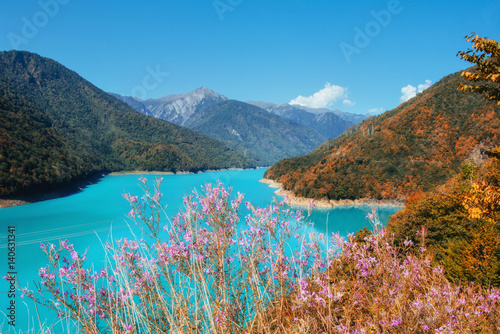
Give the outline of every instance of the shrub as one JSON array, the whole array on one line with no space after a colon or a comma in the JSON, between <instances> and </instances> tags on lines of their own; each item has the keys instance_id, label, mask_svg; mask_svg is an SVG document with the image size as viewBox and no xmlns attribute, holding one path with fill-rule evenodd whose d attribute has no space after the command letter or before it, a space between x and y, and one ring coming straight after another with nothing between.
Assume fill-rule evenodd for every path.
<instances>
[{"instance_id":1,"label":"shrub","mask_svg":"<svg viewBox=\"0 0 500 334\"><path fill-rule=\"evenodd\" d=\"M473 281L486 287L491 286L500 287L500 159L491 156L484 164L477 166L469 164L464 164L460 175L449 181L446 185L424 195L410 200L405 208L390 218L387 230L395 233L396 244L402 245L403 240L415 236L415 232L424 227L428 230L426 245L435 255L434 261L443 266L447 277L456 283ZM491 154L497 154L499 150L493 150Z\"/></svg>"},{"instance_id":2,"label":"shrub","mask_svg":"<svg viewBox=\"0 0 500 334\"><path fill-rule=\"evenodd\" d=\"M246 201L249 212L243 223L239 221L239 210L244 196L238 193L232 200L229 190L220 185L204 185L202 193L184 197L185 210L164 223L164 209L161 204L160 179L150 191L146 179L140 179L146 192L142 198L128 194L124 195L131 205L130 217L138 222L148 236L147 240L119 240L107 247L111 261L106 268L94 271L85 267L85 254L80 253L68 241L61 241L59 245L41 245L50 263L39 270L40 284L35 291L23 289L25 295L57 312L61 318L69 318L76 322L84 333L300 333L367 333L382 332L391 333L412 332L423 333L476 332L491 333L500 331L497 320L500 315L500 291L473 285L455 287L447 281L440 267L433 266L423 243L421 254L416 256L406 252L413 242L407 240L403 248L395 247L391 237L376 225L375 232L366 236L361 244L335 234L329 239L321 234L305 234L306 217L299 211L294 211L283 202L274 201L267 208L256 208ZM291 250L291 236L297 236L298 246ZM368 217L376 221L374 215Z\"/></svg>"}]
</instances>

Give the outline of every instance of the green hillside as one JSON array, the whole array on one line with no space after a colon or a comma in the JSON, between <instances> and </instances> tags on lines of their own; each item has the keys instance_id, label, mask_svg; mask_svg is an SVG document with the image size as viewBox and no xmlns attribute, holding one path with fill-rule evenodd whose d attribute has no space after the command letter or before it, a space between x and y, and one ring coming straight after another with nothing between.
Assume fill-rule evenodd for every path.
<instances>
[{"instance_id":1,"label":"green hillside","mask_svg":"<svg viewBox=\"0 0 500 334\"><path fill-rule=\"evenodd\" d=\"M195 171L231 167L249 167L247 160L220 142L200 133L157 119L140 114L126 104L106 93L55 61L27 52L10 51L0 53L0 196L5 197L52 190L85 178L97 173L128 170L180 171Z\"/></svg>"}]
</instances>

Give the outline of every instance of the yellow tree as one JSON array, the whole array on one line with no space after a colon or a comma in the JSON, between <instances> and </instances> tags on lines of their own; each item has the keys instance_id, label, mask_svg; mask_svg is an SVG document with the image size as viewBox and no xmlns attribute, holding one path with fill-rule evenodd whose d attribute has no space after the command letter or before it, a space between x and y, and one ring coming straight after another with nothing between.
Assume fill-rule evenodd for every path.
<instances>
[{"instance_id":1,"label":"yellow tree","mask_svg":"<svg viewBox=\"0 0 500 334\"><path fill-rule=\"evenodd\" d=\"M471 68L472 72L464 71L461 74L466 81L470 82L470 84L458 84L459 90L470 92L474 92L482 94L486 99L496 101L500 106L500 43L495 40L481 37L473 33L465 37L467 41L473 44L472 49L465 51L461 51L456 55L469 62L476 65Z\"/></svg>"}]
</instances>

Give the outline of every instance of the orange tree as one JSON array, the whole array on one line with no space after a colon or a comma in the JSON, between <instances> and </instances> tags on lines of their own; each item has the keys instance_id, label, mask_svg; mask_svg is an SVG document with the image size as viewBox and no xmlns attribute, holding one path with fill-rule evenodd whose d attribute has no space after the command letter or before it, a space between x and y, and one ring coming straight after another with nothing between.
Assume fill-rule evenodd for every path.
<instances>
[{"instance_id":1,"label":"orange tree","mask_svg":"<svg viewBox=\"0 0 500 334\"><path fill-rule=\"evenodd\" d=\"M496 101L500 106L500 43L495 40L477 36L473 33L465 37L467 41L473 43L473 48L466 51L461 51L457 53L462 59L476 65L466 71L462 71L462 76L468 83L462 84L458 84L459 89L463 91L472 92L483 94L486 99Z\"/></svg>"}]
</instances>

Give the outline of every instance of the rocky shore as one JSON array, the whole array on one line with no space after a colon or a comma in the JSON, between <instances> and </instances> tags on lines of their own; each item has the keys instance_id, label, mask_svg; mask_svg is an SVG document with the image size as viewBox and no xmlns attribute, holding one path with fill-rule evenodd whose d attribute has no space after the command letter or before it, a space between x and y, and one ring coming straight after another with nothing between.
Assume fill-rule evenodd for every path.
<instances>
[{"instance_id":1,"label":"rocky shore","mask_svg":"<svg viewBox=\"0 0 500 334\"><path fill-rule=\"evenodd\" d=\"M338 200L314 200L315 206L320 207L325 207L329 208L337 206L368 205L369 206L380 206L403 207L406 203L405 201L395 200L379 200L368 198L360 198L362 199L348 200L350 199ZM275 192L276 195L285 197L287 195L287 203L292 205L305 206L309 206L312 199L301 197L294 195L292 191L284 190L281 183L268 179L261 179L260 182L267 184L273 188L278 188Z\"/></svg>"}]
</instances>

